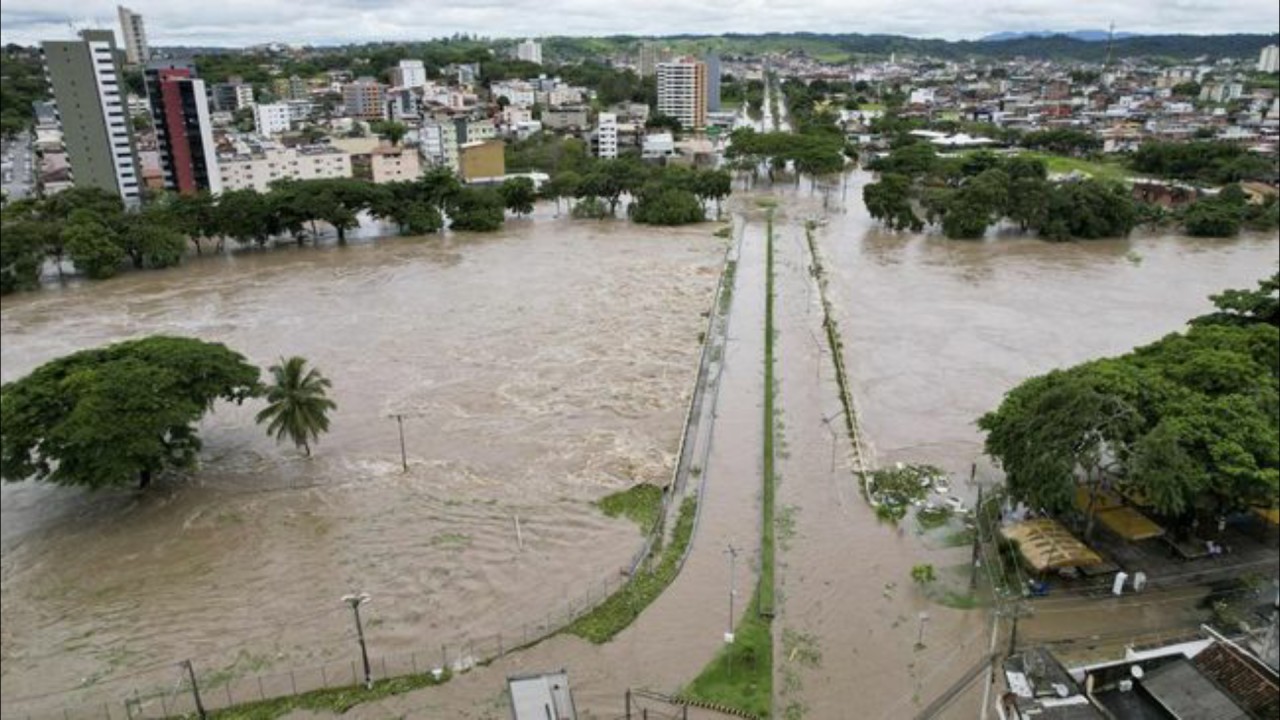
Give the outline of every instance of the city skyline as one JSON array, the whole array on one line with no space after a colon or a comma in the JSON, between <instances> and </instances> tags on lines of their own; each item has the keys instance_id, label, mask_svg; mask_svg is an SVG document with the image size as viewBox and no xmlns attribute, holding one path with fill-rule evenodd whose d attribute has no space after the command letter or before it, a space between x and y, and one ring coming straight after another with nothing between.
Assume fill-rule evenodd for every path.
<instances>
[{"instance_id":1,"label":"city skyline","mask_svg":"<svg viewBox=\"0 0 1280 720\"><path fill-rule=\"evenodd\" d=\"M442 8L424 0L321 0L308 5L306 17L299 17L296 5L278 0L232 0L215 6L145 0L130 4L130 9L147 17L147 34L152 45L194 45L236 47L271 42L294 44L336 45L384 40L425 40L460 33L515 40L540 36L647 35L790 32L893 34L954 40L977 39L996 32L1097 29L1114 22L1119 31L1142 34L1203 34L1254 33L1280 24L1280 11L1271 0L1189 0L1171 5L1147 0L1094 12L1047 0L1025 0L1012 7L990 0L967 4L968 12L958 17L945 1L925 0L906 8L886 0L785 2L765 4L759 0L741 0L728 6L699 6L669 0L606 6L584 0L552 0L552 4L527 0L468 0ZM75 0L9 0L0 11L0 41L28 45L44 39L72 37L72 28L118 28L115 2L102 0L86 3Z\"/></svg>"}]
</instances>

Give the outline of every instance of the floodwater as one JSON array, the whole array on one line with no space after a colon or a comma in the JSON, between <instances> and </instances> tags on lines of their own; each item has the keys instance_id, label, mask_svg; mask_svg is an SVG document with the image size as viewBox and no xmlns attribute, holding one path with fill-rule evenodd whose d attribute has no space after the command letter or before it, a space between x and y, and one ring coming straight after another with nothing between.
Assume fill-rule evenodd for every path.
<instances>
[{"instance_id":1,"label":"floodwater","mask_svg":"<svg viewBox=\"0 0 1280 720\"><path fill-rule=\"evenodd\" d=\"M1004 393L1028 377L1097 357L1118 354L1182 329L1188 319L1213 310L1208 296L1227 288L1250 288L1277 270L1277 234L1249 233L1233 239L1202 239L1135 232L1130 238L1056 244L1028 237L994 236L980 242L953 241L936 234L896 234L883 231L870 219L861 200L862 186L873 178L861 172L850 175L845 213L835 212L817 237L831 268L832 301L837 305L846 354L864 429L880 463L899 461L930 462L967 479L973 461L986 476L976 418L997 407Z\"/></svg>"},{"instance_id":2,"label":"floodwater","mask_svg":"<svg viewBox=\"0 0 1280 720\"><path fill-rule=\"evenodd\" d=\"M705 228L661 231L632 224L555 221L544 207L538 219L512 221L497 235L412 239L194 259L181 267L5 298L3 313L2 379L17 379L44 361L81 348L153 333L182 334L225 343L264 368L282 356L301 354L333 380L334 425L309 458L270 439L251 421L261 402L220 406L202 423L202 468L191 477L164 479L145 494L128 489L93 493L21 483L3 487L3 693L6 713L99 699L117 700L132 690L176 683L175 661L191 657L203 668L262 673L349 655L354 634L342 594L361 589L374 597L365 614L375 654L434 647L540 619L564 601L565 591L615 575L641 544L635 524L604 517L590 501L639 481L667 483L724 245ZM402 472L395 414L403 415L409 470Z\"/></svg>"}]
</instances>

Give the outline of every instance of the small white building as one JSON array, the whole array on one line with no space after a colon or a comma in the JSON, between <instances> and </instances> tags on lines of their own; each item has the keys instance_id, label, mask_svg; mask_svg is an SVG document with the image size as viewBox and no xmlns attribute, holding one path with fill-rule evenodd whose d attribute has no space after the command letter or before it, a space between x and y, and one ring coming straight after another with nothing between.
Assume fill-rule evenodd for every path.
<instances>
[{"instance_id":1,"label":"small white building","mask_svg":"<svg viewBox=\"0 0 1280 720\"><path fill-rule=\"evenodd\" d=\"M615 113L599 113L596 133L598 157L603 158L614 159L618 157L618 122Z\"/></svg>"},{"instance_id":2,"label":"small white building","mask_svg":"<svg viewBox=\"0 0 1280 720\"><path fill-rule=\"evenodd\" d=\"M527 39L519 43L516 48L516 56L518 60L529 62L537 64L542 64L542 49L540 43L531 39Z\"/></svg>"},{"instance_id":3,"label":"small white building","mask_svg":"<svg viewBox=\"0 0 1280 720\"><path fill-rule=\"evenodd\" d=\"M273 143L267 143L246 153L219 156L218 162L224 191L252 188L260 192L266 192L271 182L284 179L306 180L311 179L352 177L351 154L328 146L307 146L289 149L281 149Z\"/></svg>"},{"instance_id":4,"label":"small white building","mask_svg":"<svg viewBox=\"0 0 1280 720\"><path fill-rule=\"evenodd\" d=\"M254 112L255 131L258 135L271 136L286 132L291 128L291 114L289 105L285 103L267 103L255 105Z\"/></svg>"},{"instance_id":5,"label":"small white building","mask_svg":"<svg viewBox=\"0 0 1280 720\"><path fill-rule=\"evenodd\" d=\"M642 146L642 158L647 159L667 158L675 155L675 144L673 135L670 133L658 133L648 135L644 138Z\"/></svg>"}]
</instances>

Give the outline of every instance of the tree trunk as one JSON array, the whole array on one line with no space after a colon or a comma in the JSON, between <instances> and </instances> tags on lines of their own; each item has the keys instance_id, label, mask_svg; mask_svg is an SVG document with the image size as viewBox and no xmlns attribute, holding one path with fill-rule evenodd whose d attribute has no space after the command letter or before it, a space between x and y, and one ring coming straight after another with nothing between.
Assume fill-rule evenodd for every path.
<instances>
[{"instance_id":1,"label":"tree trunk","mask_svg":"<svg viewBox=\"0 0 1280 720\"><path fill-rule=\"evenodd\" d=\"M302 443L304 449L304 453L306 457L310 457L311 454L308 442L304 439Z\"/></svg>"},{"instance_id":2,"label":"tree trunk","mask_svg":"<svg viewBox=\"0 0 1280 720\"><path fill-rule=\"evenodd\" d=\"M340 225L336 226L338 243L341 245L345 245L346 241L345 234L345 228Z\"/></svg>"},{"instance_id":3,"label":"tree trunk","mask_svg":"<svg viewBox=\"0 0 1280 720\"><path fill-rule=\"evenodd\" d=\"M139 474L139 490L145 490L150 486L152 479L152 473L150 469L142 469Z\"/></svg>"},{"instance_id":4,"label":"tree trunk","mask_svg":"<svg viewBox=\"0 0 1280 720\"><path fill-rule=\"evenodd\" d=\"M199 258L202 254L202 247L200 238L194 237L189 238L197 251L197 255Z\"/></svg>"}]
</instances>

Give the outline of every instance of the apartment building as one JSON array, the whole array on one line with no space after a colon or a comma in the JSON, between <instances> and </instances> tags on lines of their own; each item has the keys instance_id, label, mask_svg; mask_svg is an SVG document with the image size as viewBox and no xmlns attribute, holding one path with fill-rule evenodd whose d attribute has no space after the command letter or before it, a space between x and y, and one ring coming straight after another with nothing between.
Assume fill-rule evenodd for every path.
<instances>
[{"instance_id":1,"label":"apartment building","mask_svg":"<svg viewBox=\"0 0 1280 720\"><path fill-rule=\"evenodd\" d=\"M721 108L721 65L719 55L709 52L703 59L707 69L706 74L707 79L706 86L707 108L708 112L719 112Z\"/></svg>"},{"instance_id":2,"label":"apartment building","mask_svg":"<svg viewBox=\"0 0 1280 720\"><path fill-rule=\"evenodd\" d=\"M288 78L277 78L272 81L272 91L277 101L296 100L307 100L310 96L308 83L297 75L293 75Z\"/></svg>"},{"instance_id":3,"label":"apartment building","mask_svg":"<svg viewBox=\"0 0 1280 720\"><path fill-rule=\"evenodd\" d=\"M422 169L417 148L401 146L389 146L385 145L377 148L369 156L369 164L370 178L374 183L382 183L402 181L413 181L420 177Z\"/></svg>"},{"instance_id":4,"label":"apartment building","mask_svg":"<svg viewBox=\"0 0 1280 720\"><path fill-rule=\"evenodd\" d=\"M286 132L291 128L292 116L290 105L285 103L257 104L254 109L255 132L259 135L270 136Z\"/></svg>"},{"instance_id":5,"label":"apartment building","mask_svg":"<svg viewBox=\"0 0 1280 720\"><path fill-rule=\"evenodd\" d=\"M516 58L519 60L538 64L542 64L542 51L541 44L531 39L527 39L517 44L516 51Z\"/></svg>"},{"instance_id":6,"label":"apartment building","mask_svg":"<svg viewBox=\"0 0 1280 720\"><path fill-rule=\"evenodd\" d=\"M143 16L123 6L117 6L118 13L128 64L136 66L147 62L150 58L150 52L147 40Z\"/></svg>"},{"instance_id":7,"label":"apartment building","mask_svg":"<svg viewBox=\"0 0 1280 720\"><path fill-rule=\"evenodd\" d=\"M103 30L81 31L79 41L46 41L41 44L46 72L54 98L72 180L76 187L97 187L119 195L126 205L134 206L140 203L140 175L136 144L125 108L122 90L122 69L118 63L113 32Z\"/></svg>"},{"instance_id":8,"label":"apartment building","mask_svg":"<svg viewBox=\"0 0 1280 720\"><path fill-rule=\"evenodd\" d=\"M427 76L423 60L401 60L396 68L392 69L391 74L392 86L404 88L419 88L427 83Z\"/></svg>"},{"instance_id":9,"label":"apartment building","mask_svg":"<svg viewBox=\"0 0 1280 720\"><path fill-rule=\"evenodd\" d=\"M221 179L217 164L216 146L213 140L205 83L197 77L194 66L187 62L156 61L146 66L145 79L162 174L165 188L183 194L205 191L215 193L221 191Z\"/></svg>"},{"instance_id":10,"label":"apartment building","mask_svg":"<svg viewBox=\"0 0 1280 720\"><path fill-rule=\"evenodd\" d=\"M445 167L455 172L459 171L460 163L459 148L464 144L491 140L497 136L497 130L491 119L455 118L425 119L419 134L420 142L419 152L427 164L437 167Z\"/></svg>"},{"instance_id":11,"label":"apartment building","mask_svg":"<svg viewBox=\"0 0 1280 720\"><path fill-rule=\"evenodd\" d=\"M1258 72L1271 73L1280 72L1280 46L1276 45L1270 45L1261 49L1256 69Z\"/></svg>"},{"instance_id":12,"label":"apartment building","mask_svg":"<svg viewBox=\"0 0 1280 720\"><path fill-rule=\"evenodd\" d=\"M678 120L685 130L696 130L704 128L706 124L707 102L707 67L705 63L691 58L684 58L674 62L659 63L656 70L658 99L657 106L658 112Z\"/></svg>"},{"instance_id":13,"label":"apartment building","mask_svg":"<svg viewBox=\"0 0 1280 720\"><path fill-rule=\"evenodd\" d=\"M252 85L244 82L241 78L232 76L227 82L214 85L212 94L214 103L214 108L219 111L228 112L234 112L244 108L254 107L255 103Z\"/></svg>"},{"instance_id":14,"label":"apartment building","mask_svg":"<svg viewBox=\"0 0 1280 720\"><path fill-rule=\"evenodd\" d=\"M299 180L352 177L351 155L338 149L323 145L299 147L284 149L274 143L265 143L255 147L242 148L243 152L232 155L223 155L219 159L223 191L251 189L266 193L271 182L288 179Z\"/></svg>"},{"instance_id":15,"label":"apartment building","mask_svg":"<svg viewBox=\"0 0 1280 720\"><path fill-rule=\"evenodd\" d=\"M600 113L598 117L596 135L597 156L603 159L618 158L618 127L617 116L612 113Z\"/></svg>"},{"instance_id":16,"label":"apartment building","mask_svg":"<svg viewBox=\"0 0 1280 720\"><path fill-rule=\"evenodd\" d=\"M348 116L368 120L380 120L385 118L386 108L386 93L384 87L371 77L361 77L355 81L342 85L342 92L344 107Z\"/></svg>"}]
</instances>

